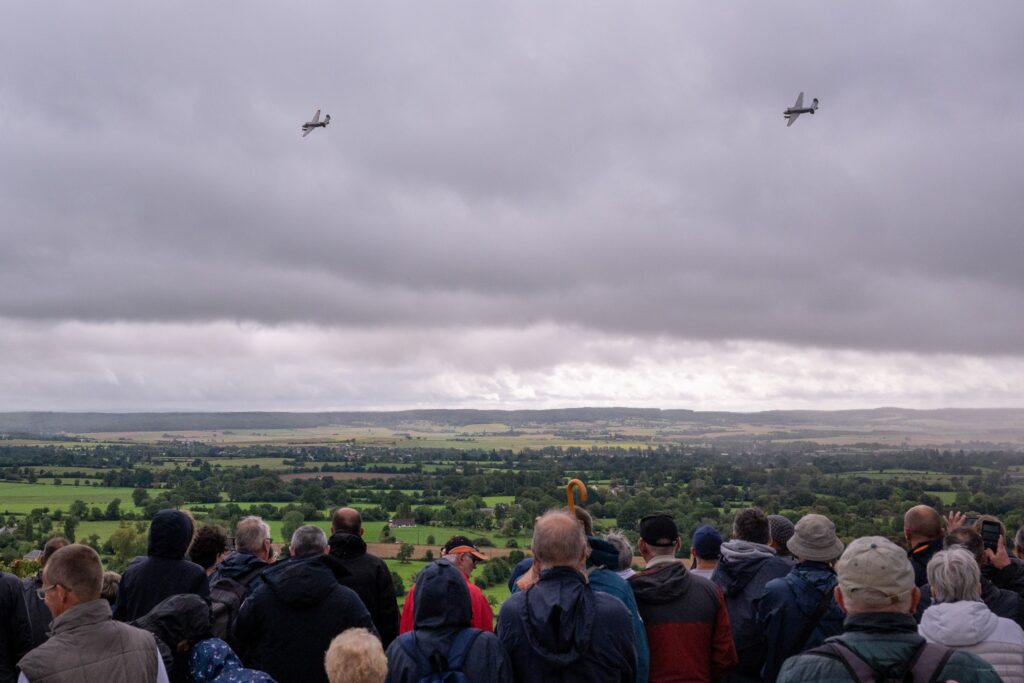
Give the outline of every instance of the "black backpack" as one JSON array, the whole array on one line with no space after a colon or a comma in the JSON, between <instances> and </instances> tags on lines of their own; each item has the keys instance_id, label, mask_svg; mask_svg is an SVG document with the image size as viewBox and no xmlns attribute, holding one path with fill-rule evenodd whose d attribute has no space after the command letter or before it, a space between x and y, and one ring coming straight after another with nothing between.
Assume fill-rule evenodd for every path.
<instances>
[{"instance_id":1,"label":"black backpack","mask_svg":"<svg viewBox=\"0 0 1024 683\"><path fill-rule=\"evenodd\" d=\"M459 632L452 641L447 658L435 651L428 660L418 648L415 631L399 638L401 647L417 664L419 679L419 683L471 683L470 679L462 671L466 657L476 639L483 631L470 627Z\"/></svg>"},{"instance_id":2,"label":"black backpack","mask_svg":"<svg viewBox=\"0 0 1024 683\"><path fill-rule=\"evenodd\" d=\"M260 575L265 567L259 566L237 578L221 577L210 585L210 600L212 613L211 630L214 636L223 640L230 642L231 629L240 607L247 596L248 586L256 577Z\"/></svg>"},{"instance_id":3,"label":"black backpack","mask_svg":"<svg viewBox=\"0 0 1024 683\"><path fill-rule=\"evenodd\" d=\"M877 671L839 640L831 640L804 653L828 657L838 660L844 665L853 680L859 683L937 683L942 671L955 650L933 643L925 643L920 646L912 659L905 665L894 667L886 671Z\"/></svg>"}]
</instances>

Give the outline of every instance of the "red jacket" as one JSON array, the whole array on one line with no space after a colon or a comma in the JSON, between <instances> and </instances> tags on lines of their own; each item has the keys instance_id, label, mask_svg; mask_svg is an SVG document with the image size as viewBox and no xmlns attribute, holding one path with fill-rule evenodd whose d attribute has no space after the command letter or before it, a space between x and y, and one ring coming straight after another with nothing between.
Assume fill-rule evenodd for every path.
<instances>
[{"instance_id":1,"label":"red jacket","mask_svg":"<svg viewBox=\"0 0 1024 683\"><path fill-rule=\"evenodd\" d=\"M479 587L472 583L467 578L466 582L469 590L472 610L471 626L484 631L493 632L493 612L486 598ZM399 632L402 634L413 630L414 597L415 583L408 591L401 616Z\"/></svg>"},{"instance_id":2,"label":"red jacket","mask_svg":"<svg viewBox=\"0 0 1024 683\"><path fill-rule=\"evenodd\" d=\"M650 653L650 683L710 683L720 680L726 670L736 665L737 657L727 610L720 591L711 581L691 574L679 561L657 565L638 573L629 579L648 638Z\"/></svg>"}]
</instances>

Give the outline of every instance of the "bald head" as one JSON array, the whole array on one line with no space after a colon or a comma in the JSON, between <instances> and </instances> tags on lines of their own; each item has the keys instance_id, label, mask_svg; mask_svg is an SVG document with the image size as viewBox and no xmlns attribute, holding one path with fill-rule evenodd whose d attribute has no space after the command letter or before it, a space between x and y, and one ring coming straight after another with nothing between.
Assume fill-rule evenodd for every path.
<instances>
[{"instance_id":1,"label":"bald head","mask_svg":"<svg viewBox=\"0 0 1024 683\"><path fill-rule=\"evenodd\" d=\"M348 507L336 509L332 516L332 533L347 533L355 535L363 535L361 515L358 510Z\"/></svg>"},{"instance_id":2,"label":"bald head","mask_svg":"<svg viewBox=\"0 0 1024 683\"><path fill-rule=\"evenodd\" d=\"M535 557L542 569L563 566L579 569L584 565L588 547L583 529L576 517L565 512L553 511L545 514L535 523L532 546Z\"/></svg>"},{"instance_id":3,"label":"bald head","mask_svg":"<svg viewBox=\"0 0 1024 683\"><path fill-rule=\"evenodd\" d=\"M943 525L941 515L932 507L925 505L919 505L911 508L906 512L904 522L904 533L911 545L935 540L943 536Z\"/></svg>"}]
</instances>

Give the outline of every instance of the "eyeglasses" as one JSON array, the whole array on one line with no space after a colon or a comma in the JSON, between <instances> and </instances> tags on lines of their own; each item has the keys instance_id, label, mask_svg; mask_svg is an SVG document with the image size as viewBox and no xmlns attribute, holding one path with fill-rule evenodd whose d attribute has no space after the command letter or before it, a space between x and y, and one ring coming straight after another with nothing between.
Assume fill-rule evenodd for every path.
<instances>
[{"instance_id":1,"label":"eyeglasses","mask_svg":"<svg viewBox=\"0 0 1024 683\"><path fill-rule=\"evenodd\" d=\"M54 588L59 586L64 588L60 583L56 583L49 586L45 586L36 590L36 594L40 600L45 600L46 593Z\"/></svg>"}]
</instances>

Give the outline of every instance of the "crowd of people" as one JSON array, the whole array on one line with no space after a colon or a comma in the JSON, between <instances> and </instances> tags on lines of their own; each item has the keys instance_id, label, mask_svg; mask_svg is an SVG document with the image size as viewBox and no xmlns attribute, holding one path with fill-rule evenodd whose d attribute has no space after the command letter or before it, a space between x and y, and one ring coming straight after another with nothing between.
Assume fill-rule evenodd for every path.
<instances>
[{"instance_id":1,"label":"crowd of people","mask_svg":"<svg viewBox=\"0 0 1024 683\"><path fill-rule=\"evenodd\" d=\"M270 526L257 516L241 519L230 537L220 526L197 526L184 511L163 510L151 521L147 555L134 559L122 575L105 572L96 550L55 536L44 545L39 575L23 579L0 575L0 683L267 683L414 683L419 681L625 683L691 681L762 682L891 681L1024 682L1024 561L1024 533L1017 533L1012 554L1001 521L989 516L947 515L923 505L908 509L903 523L906 548L880 535L842 542L828 517L809 513L796 522L749 507L736 513L728 539L710 525L699 526L689 538L689 561L682 560L683 538L671 514L652 513L639 521L637 548L644 568L636 570L633 547L622 532L598 536L584 508L549 511L535 521L530 557L515 566L496 627L490 603L470 578L476 566L490 559L466 537L456 536L420 571L400 613L388 565L367 551L360 512L346 507L333 512L330 537L314 525L301 526L287 542L287 558L276 561Z\"/></svg>"}]
</instances>

